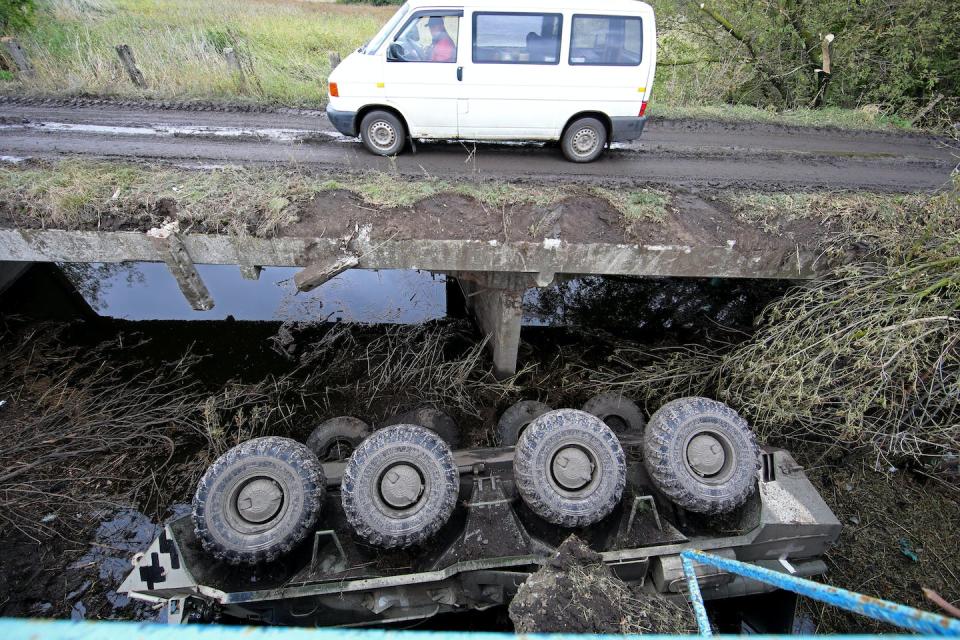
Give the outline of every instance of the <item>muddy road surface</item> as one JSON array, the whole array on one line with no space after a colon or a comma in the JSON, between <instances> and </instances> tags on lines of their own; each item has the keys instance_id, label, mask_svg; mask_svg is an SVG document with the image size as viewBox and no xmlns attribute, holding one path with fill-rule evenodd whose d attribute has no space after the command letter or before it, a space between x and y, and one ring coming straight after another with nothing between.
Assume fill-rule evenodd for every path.
<instances>
[{"instance_id":1,"label":"muddy road surface","mask_svg":"<svg viewBox=\"0 0 960 640\"><path fill-rule=\"evenodd\" d=\"M797 128L765 124L707 122L688 120L651 120L642 140L616 145L602 160L585 166L565 162L555 145L496 145L467 142L416 144L416 151L392 160L370 156L357 140L340 136L321 112L291 111L258 113L103 105L85 106L0 102L0 157L58 157L74 155L131 160L161 160L200 165L256 163L286 163L326 167L336 171L388 170L410 175L577 179L598 182L619 182L787 190L823 188L902 192L943 188L960 161L960 151L930 135Z\"/></svg>"}]
</instances>

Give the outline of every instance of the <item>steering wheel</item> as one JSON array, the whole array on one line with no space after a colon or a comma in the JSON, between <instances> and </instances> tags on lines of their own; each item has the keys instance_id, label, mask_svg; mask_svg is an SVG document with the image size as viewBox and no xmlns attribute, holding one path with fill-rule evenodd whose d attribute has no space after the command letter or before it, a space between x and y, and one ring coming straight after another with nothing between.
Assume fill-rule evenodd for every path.
<instances>
[{"instance_id":1,"label":"steering wheel","mask_svg":"<svg viewBox=\"0 0 960 640\"><path fill-rule=\"evenodd\" d=\"M413 30L409 30L403 35L401 44L404 50L404 58L409 61L419 61L424 59L424 51L413 36L414 32Z\"/></svg>"}]
</instances>

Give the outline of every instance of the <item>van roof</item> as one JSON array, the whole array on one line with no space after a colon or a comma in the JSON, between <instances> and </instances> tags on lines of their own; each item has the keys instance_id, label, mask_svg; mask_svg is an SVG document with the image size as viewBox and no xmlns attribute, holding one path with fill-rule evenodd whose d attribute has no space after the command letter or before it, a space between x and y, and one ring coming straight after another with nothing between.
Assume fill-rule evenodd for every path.
<instances>
[{"instance_id":1,"label":"van roof","mask_svg":"<svg viewBox=\"0 0 960 640\"><path fill-rule=\"evenodd\" d=\"M409 0L409 5L414 9L426 7L459 7L468 6L472 8L478 7L501 10L522 11L531 9L561 11L567 9L583 10L593 12L612 11L641 13L652 12L650 5L639 0L520 0L463 0L459 1L453 0Z\"/></svg>"}]
</instances>

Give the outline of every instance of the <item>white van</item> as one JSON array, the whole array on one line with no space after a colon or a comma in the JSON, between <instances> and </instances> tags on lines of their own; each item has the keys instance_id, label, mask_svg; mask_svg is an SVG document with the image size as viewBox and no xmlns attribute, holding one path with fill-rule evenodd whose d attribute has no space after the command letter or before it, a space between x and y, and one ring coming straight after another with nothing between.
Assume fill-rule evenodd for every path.
<instances>
[{"instance_id":1,"label":"white van","mask_svg":"<svg viewBox=\"0 0 960 640\"><path fill-rule=\"evenodd\" d=\"M408 139L466 139L471 140L560 141L565 156L573 162L590 162L600 156L608 143L639 138L645 123L645 111L652 89L656 63L656 34L654 12L648 4L634 0L470 0L457 4L437 4L422 0L408 0L369 43L345 59L330 76L328 115L333 126L346 136L360 136L371 153L388 156L400 153Z\"/></svg>"}]
</instances>

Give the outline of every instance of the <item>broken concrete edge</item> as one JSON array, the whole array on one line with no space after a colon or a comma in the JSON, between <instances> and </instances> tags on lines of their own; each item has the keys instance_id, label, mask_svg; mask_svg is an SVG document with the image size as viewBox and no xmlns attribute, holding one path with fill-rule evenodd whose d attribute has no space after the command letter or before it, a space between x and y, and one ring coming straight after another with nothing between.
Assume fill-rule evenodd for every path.
<instances>
[{"instance_id":1,"label":"broken concrete edge","mask_svg":"<svg viewBox=\"0 0 960 640\"><path fill-rule=\"evenodd\" d=\"M348 253L358 255L356 268L376 270L416 269L440 272L496 272L538 275L537 279L548 283L553 275L615 275L649 277L745 278L805 280L814 278L832 267L819 247L802 247L787 243L775 250L755 251L732 242L699 246L592 243L570 243L559 240L502 243L495 240L437 240L417 239L385 240L374 246L355 247L361 251L345 251L344 238L257 237L203 234L180 234L179 238L194 264L237 265L249 269L260 266L299 267L338 260ZM167 261L150 237L141 232L131 232L0 229L0 261L109 263Z\"/></svg>"},{"instance_id":2,"label":"broken concrete edge","mask_svg":"<svg viewBox=\"0 0 960 640\"><path fill-rule=\"evenodd\" d=\"M167 265L185 298L195 311L210 311L214 306L214 302L196 267L194 262L183 241L182 236L178 233L179 225L175 221L158 230L151 230L147 235L160 256Z\"/></svg>"}]
</instances>

